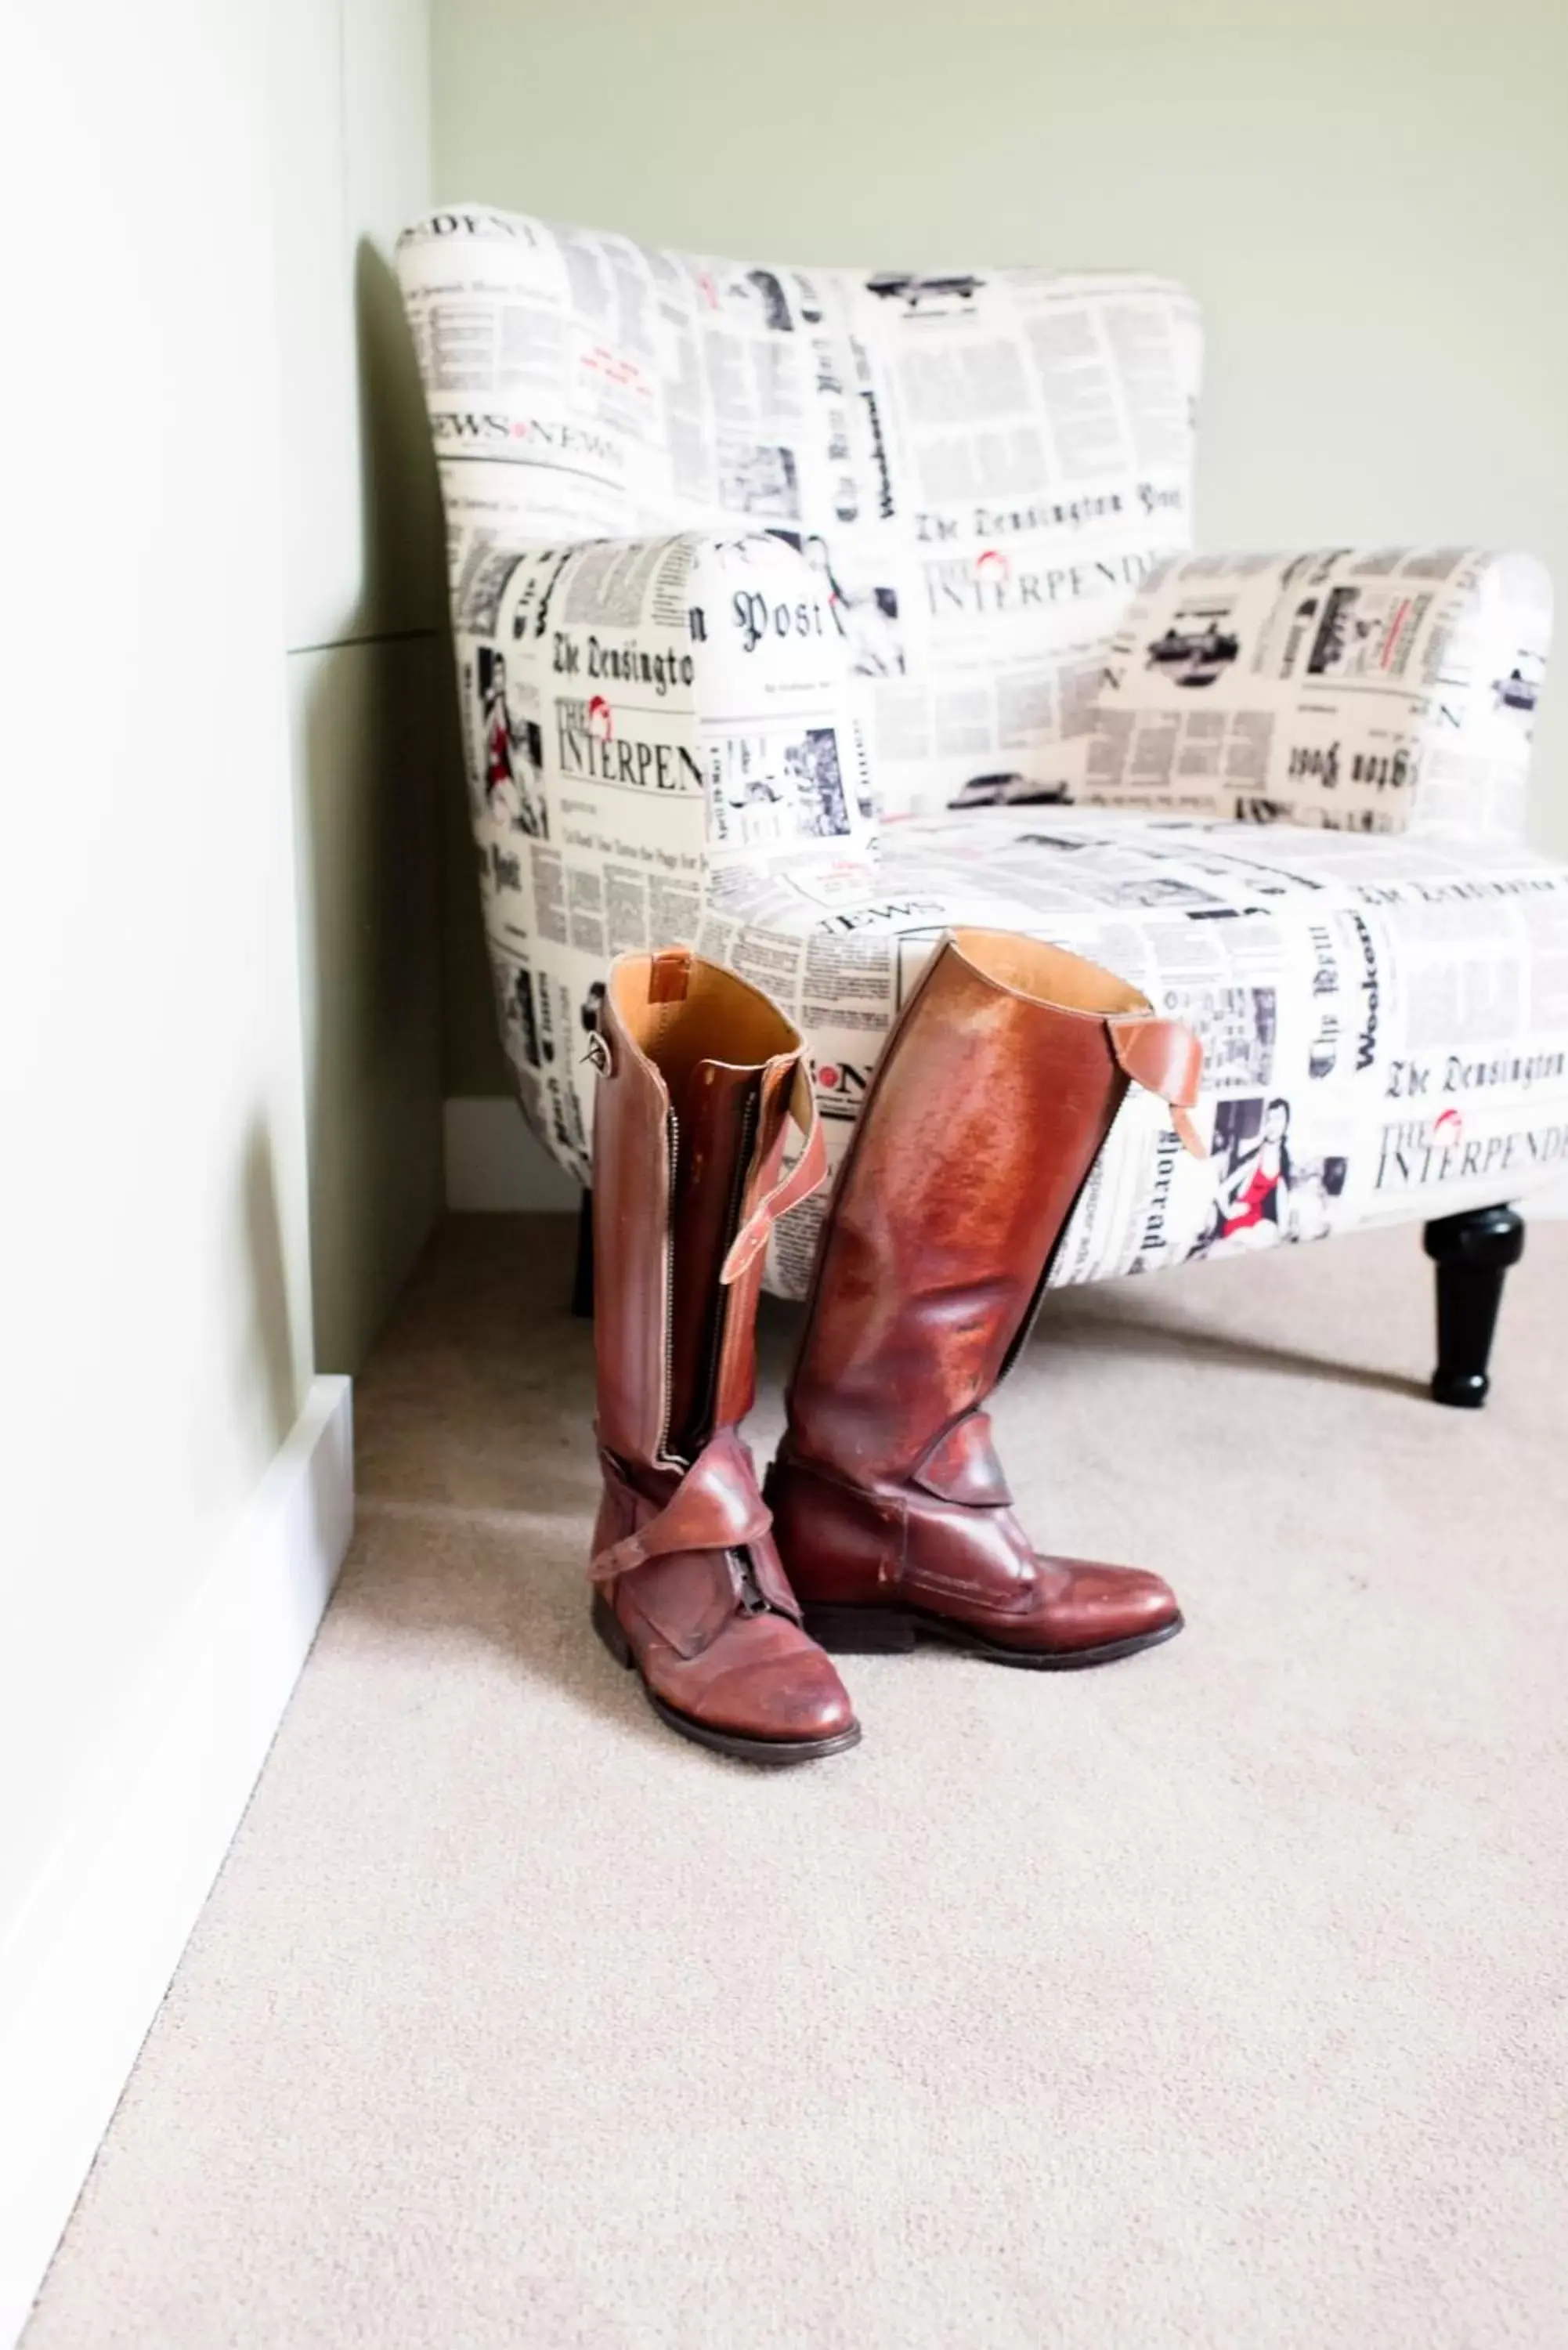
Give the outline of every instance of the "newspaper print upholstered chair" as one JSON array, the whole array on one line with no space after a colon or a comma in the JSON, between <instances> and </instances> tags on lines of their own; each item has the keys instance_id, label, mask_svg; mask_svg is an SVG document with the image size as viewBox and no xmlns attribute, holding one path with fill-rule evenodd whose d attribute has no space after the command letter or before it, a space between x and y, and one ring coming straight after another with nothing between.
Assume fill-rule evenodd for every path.
<instances>
[{"instance_id":1,"label":"newspaper print upholstered chair","mask_svg":"<svg viewBox=\"0 0 1568 2350\"><path fill-rule=\"evenodd\" d=\"M1181 289L1149 277L1019 269L922 274L746 265L474 207L435 214L405 233L399 265L446 499L451 590L478 870L502 1032L524 1111L550 1151L586 1183L592 1076L583 1047L614 954L683 938L772 991L808 1035L820 1107L841 1150L889 1019L949 923L1013 927L1090 954L1200 1032L1206 1162L1180 1151L1155 1097L1133 1088L1051 1270L1054 1284L1081 1282L1414 1218L1439 1267L1438 1398L1479 1404L1501 1278L1522 1246L1516 1201L1568 1171L1568 872L1521 842L1530 735L1551 618L1546 578L1533 561L1447 546L1212 557L1189 553L1199 322ZM816 1227L811 1205L777 1230L768 1278L785 1294L804 1289Z\"/></svg>"}]
</instances>

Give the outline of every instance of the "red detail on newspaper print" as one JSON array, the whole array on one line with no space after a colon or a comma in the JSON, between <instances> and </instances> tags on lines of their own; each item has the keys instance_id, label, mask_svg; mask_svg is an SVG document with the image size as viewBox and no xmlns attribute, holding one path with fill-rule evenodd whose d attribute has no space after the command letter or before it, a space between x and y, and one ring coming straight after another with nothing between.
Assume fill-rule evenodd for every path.
<instances>
[{"instance_id":1,"label":"red detail on newspaper print","mask_svg":"<svg viewBox=\"0 0 1568 2350\"><path fill-rule=\"evenodd\" d=\"M486 734L486 789L488 794L513 781L510 735L504 709L498 707L492 717Z\"/></svg>"},{"instance_id":2,"label":"red detail on newspaper print","mask_svg":"<svg viewBox=\"0 0 1568 2350\"><path fill-rule=\"evenodd\" d=\"M1222 1221L1220 1237L1227 1238L1241 1231L1257 1227L1274 1212L1271 1207L1281 1180L1278 1167L1271 1174L1260 1160L1231 1214Z\"/></svg>"},{"instance_id":3,"label":"red detail on newspaper print","mask_svg":"<svg viewBox=\"0 0 1568 2350\"><path fill-rule=\"evenodd\" d=\"M1414 610L1413 599L1406 598L1396 608L1387 626L1380 659L1380 666L1386 671L1392 671L1397 667L1406 629Z\"/></svg>"}]
</instances>

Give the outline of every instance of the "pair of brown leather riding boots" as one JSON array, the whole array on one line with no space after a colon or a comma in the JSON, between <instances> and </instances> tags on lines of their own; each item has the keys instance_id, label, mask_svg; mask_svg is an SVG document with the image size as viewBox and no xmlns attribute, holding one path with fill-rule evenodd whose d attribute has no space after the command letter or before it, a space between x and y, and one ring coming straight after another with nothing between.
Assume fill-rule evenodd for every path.
<instances>
[{"instance_id":1,"label":"pair of brown leather riding boots","mask_svg":"<svg viewBox=\"0 0 1568 2350\"><path fill-rule=\"evenodd\" d=\"M613 967L600 1016L594 1159L597 1434L605 1482L591 1564L595 1627L670 1726L703 1744L757 1762L792 1762L844 1751L861 1735L849 1699L826 1653L909 1650L922 1632L1010 1665L1055 1669L1107 1662L1170 1638L1182 1625L1175 1596L1154 1574L1037 1555L1016 1518L982 1406L1025 1340L1053 1254L1130 1080L1162 1097L1189 1149L1199 1062L1196 1039L1110 973L1069 953L1012 934L962 930L942 940L888 1038L831 1199L788 1401L788 1430L762 1492L739 1426L753 1399L756 1306L772 1224L823 1181L826 1163L800 1035L764 993L685 948L623 958ZM794 1120L805 1147L784 1172L786 1130Z\"/></svg>"}]
</instances>

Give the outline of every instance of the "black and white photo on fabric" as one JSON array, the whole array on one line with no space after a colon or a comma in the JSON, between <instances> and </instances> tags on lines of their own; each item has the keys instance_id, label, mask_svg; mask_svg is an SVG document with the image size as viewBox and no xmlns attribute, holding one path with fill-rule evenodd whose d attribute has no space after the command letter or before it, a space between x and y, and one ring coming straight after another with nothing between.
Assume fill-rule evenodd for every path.
<instances>
[{"instance_id":1,"label":"black and white photo on fabric","mask_svg":"<svg viewBox=\"0 0 1568 2350\"><path fill-rule=\"evenodd\" d=\"M846 647L851 668L861 677L888 677L902 674L907 667L899 623L898 591L893 586L857 585L836 574L828 540L817 532L794 541L817 580Z\"/></svg>"},{"instance_id":2,"label":"black and white photo on fabric","mask_svg":"<svg viewBox=\"0 0 1568 2350\"><path fill-rule=\"evenodd\" d=\"M948 804L952 810L1003 806L1046 805L1068 805L1070 795L1065 783L1046 785L1011 770L980 775L971 777Z\"/></svg>"},{"instance_id":3,"label":"black and white photo on fabric","mask_svg":"<svg viewBox=\"0 0 1568 2350\"><path fill-rule=\"evenodd\" d=\"M796 521L801 513L795 454L790 447L776 444L761 446L731 441L720 444L720 493L722 504L729 513L764 519L775 517Z\"/></svg>"},{"instance_id":4,"label":"black and white photo on fabric","mask_svg":"<svg viewBox=\"0 0 1568 2350\"><path fill-rule=\"evenodd\" d=\"M893 271L874 274L866 280L867 290L883 301L898 304L913 312L964 311L972 307L983 281L973 274L959 272L924 276L915 273Z\"/></svg>"},{"instance_id":5,"label":"black and white photo on fabric","mask_svg":"<svg viewBox=\"0 0 1568 2350\"><path fill-rule=\"evenodd\" d=\"M784 769L795 786L795 795L802 812L802 829L809 836L824 838L839 838L848 834L849 823L836 731L830 726L805 729L798 740L784 746Z\"/></svg>"},{"instance_id":6,"label":"black and white photo on fabric","mask_svg":"<svg viewBox=\"0 0 1568 2350\"><path fill-rule=\"evenodd\" d=\"M721 838L763 846L782 837L792 842L847 839L853 828L835 727L807 727L794 733L729 736L712 744L710 799Z\"/></svg>"},{"instance_id":7,"label":"black and white photo on fabric","mask_svg":"<svg viewBox=\"0 0 1568 2350\"><path fill-rule=\"evenodd\" d=\"M1202 1046L1207 1081L1213 1087L1266 1085L1272 1074L1279 995L1276 986L1199 985L1164 995L1160 1007L1192 1029Z\"/></svg>"},{"instance_id":8,"label":"black and white photo on fabric","mask_svg":"<svg viewBox=\"0 0 1568 2350\"><path fill-rule=\"evenodd\" d=\"M1309 1163L1292 1148L1292 1104L1284 1095L1226 1097L1217 1106L1211 1146L1215 1194L1211 1217L1188 1253L1194 1258L1236 1253L1281 1241L1317 1238L1328 1231L1328 1205L1344 1191L1348 1162L1334 1153Z\"/></svg>"},{"instance_id":9,"label":"black and white photo on fabric","mask_svg":"<svg viewBox=\"0 0 1568 2350\"><path fill-rule=\"evenodd\" d=\"M1238 656L1241 650L1240 639L1225 626L1230 607L1223 605L1186 609L1175 616L1163 633L1147 647L1147 664L1181 689L1199 689L1211 684Z\"/></svg>"},{"instance_id":10,"label":"black and white photo on fabric","mask_svg":"<svg viewBox=\"0 0 1568 2350\"><path fill-rule=\"evenodd\" d=\"M506 828L536 837L548 837L548 823L543 787L542 730L537 720L517 715L509 702L506 660L502 649L483 646L478 650L475 667L483 749L483 794L487 813Z\"/></svg>"},{"instance_id":11,"label":"black and white photo on fabric","mask_svg":"<svg viewBox=\"0 0 1568 2350\"><path fill-rule=\"evenodd\" d=\"M782 279L775 271L761 267L753 267L745 272L745 280L753 289L762 305L764 323L771 331L787 333L794 330L794 322Z\"/></svg>"}]
</instances>

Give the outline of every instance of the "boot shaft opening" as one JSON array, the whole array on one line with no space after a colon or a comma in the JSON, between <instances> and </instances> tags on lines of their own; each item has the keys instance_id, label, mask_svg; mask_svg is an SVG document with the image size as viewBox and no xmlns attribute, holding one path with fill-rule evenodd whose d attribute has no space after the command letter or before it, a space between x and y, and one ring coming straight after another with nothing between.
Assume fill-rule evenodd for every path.
<instances>
[{"instance_id":1,"label":"boot shaft opening","mask_svg":"<svg viewBox=\"0 0 1568 2350\"><path fill-rule=\"evenodd\" d=\"M1102 966L1058 947L1012 932L964 928L950 932L953 947L982 979L1052 1008L1102 1018L1147 1013L1152 1008L1143 993Z\"/></svg>"},{"instance_id":2,"label":"boot shaft opening","mask_svg":"<svg viewBox=\"0 0 1568 2350\"><path fill-rule=\"evenodd\" d=\"M685 949L674 948L657 954L625 956L615 965L607 986L626 1035L659 1074L678 1114L693 1072L701 1061L759 1071L770 1060L801 1052L803 1040L794 1025L764 994L733 973Z\"/></svg>"}]
</instances>

